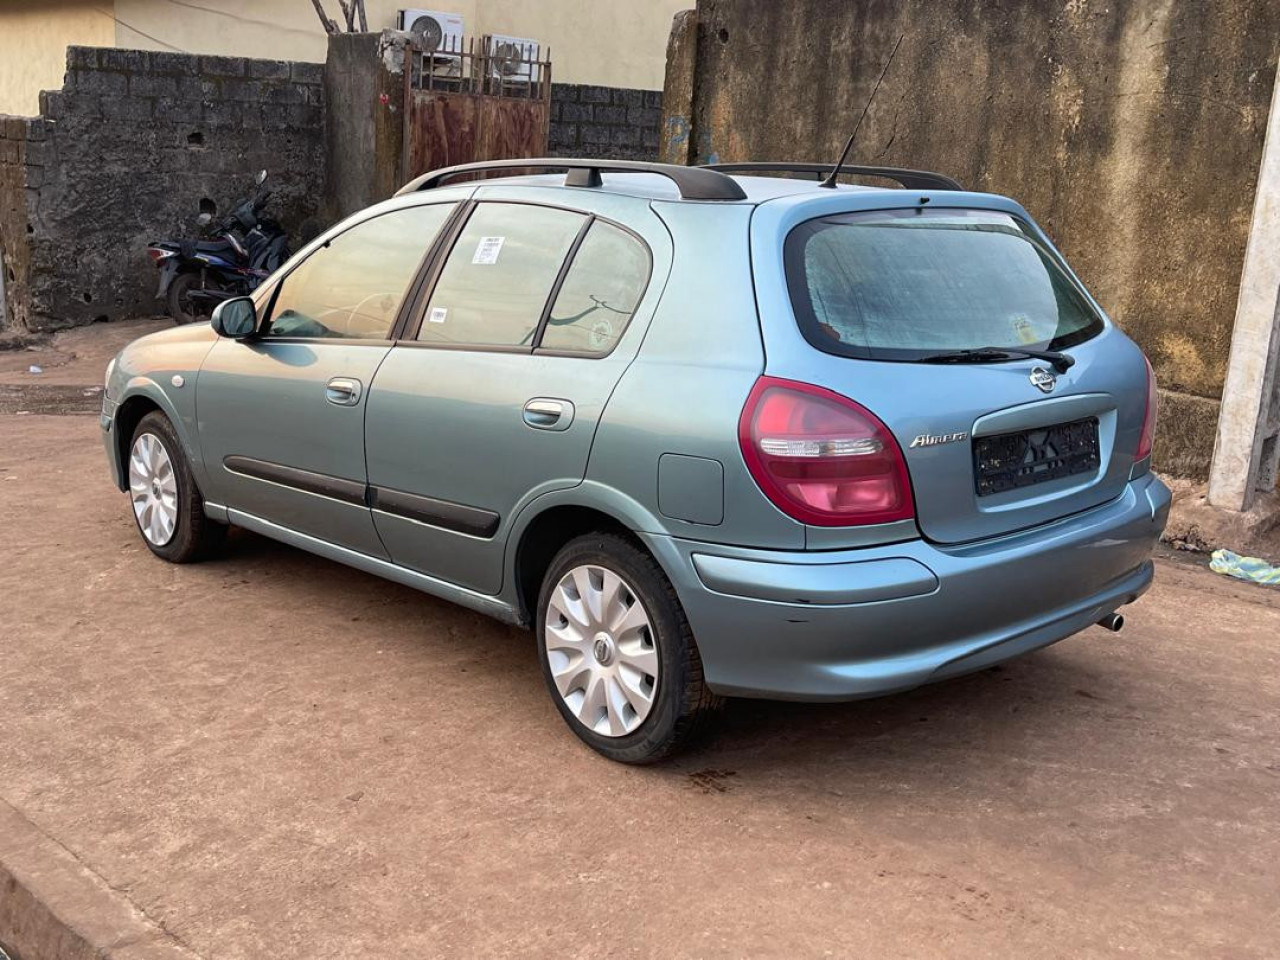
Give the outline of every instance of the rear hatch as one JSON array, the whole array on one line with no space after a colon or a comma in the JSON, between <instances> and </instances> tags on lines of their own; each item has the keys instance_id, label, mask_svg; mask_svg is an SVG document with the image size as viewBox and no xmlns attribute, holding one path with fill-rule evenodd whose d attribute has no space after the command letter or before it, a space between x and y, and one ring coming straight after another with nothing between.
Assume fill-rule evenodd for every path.
<instances>
[{"instance_id":1,"label":"rear hatch","mask_svg":"<svg viewBox=\"0 0 1280 960\"><path fill-rule=\"evenodd\" d=\"M943 543L961 543L1017 531L1097 506L1120 495L1131 475L1146 406L1147 373L1140 351L1108 323L1046 239L1023 214L1008 210L915 207L834 213L797 221L787 232L783 255L790 324L808 350L767 329L769 375L816 384L855 400L877 416L897 439L907 463L919 527L926 538ZM1027 351L1065 354L1067 359L1022 356Z\"/></svg>"}]
</instances>

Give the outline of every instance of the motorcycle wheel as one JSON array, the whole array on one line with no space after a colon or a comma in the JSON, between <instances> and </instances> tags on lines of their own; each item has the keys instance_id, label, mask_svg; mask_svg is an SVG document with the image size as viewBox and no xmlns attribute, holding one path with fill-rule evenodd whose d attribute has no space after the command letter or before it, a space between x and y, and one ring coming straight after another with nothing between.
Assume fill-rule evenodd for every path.
<instances>
[{"instance_id":1,"label":"motorcycle wheel","mask_svg":"<svg viewBox=\"0 0 1280 960\"><path fill-rule=\"evenodd\" d=\"M211 318L212 308L208 301L192 300L190 293L203 287L199 273L193 272L183 272L174 277L168 289L167 301L169 314L176 324L181 325L207 321Z\"/></svg>"}]
</instances>

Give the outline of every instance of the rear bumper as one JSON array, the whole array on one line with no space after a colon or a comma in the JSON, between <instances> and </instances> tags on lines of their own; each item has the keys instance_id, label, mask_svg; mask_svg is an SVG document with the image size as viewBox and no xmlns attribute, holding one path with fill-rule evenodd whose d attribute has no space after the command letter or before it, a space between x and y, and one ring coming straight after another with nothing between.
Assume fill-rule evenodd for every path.
<instances>
[{"instance_id":1,"label":"rear bumper","mask_svg":"<svg viewBox=\"0 0 1280 960\"><path fill-rule=\"evenodd\" d=\"M725 695L811 700L857 699L902 690L979 669L1071 636L1144 593L1154 575L1150 553L1166 522L1170 493L1158 479L1148 474L1129 484L1120 498L1098 508L1017 534L950 548L920 540L869 549L793 553L740 549L650 534L646 541L672 577L696 636L709 686Z\"/></svg>"}]
</instances>

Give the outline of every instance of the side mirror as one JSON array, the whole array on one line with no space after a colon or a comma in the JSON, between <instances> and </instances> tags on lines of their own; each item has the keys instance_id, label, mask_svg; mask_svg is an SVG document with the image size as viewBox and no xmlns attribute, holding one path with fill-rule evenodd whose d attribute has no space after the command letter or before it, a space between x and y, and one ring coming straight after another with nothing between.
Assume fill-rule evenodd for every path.
<instances>
[{"instance_id":1,"label":"side mirror","mask_svg":"<svg viewBox=\"0 0 1280 960\"><path fill-rule=\"evenodd\" d=\"M258 172L255 178L255 183L260 186L264 183L267 178L267 171L263 169Z\"/></svg>"},{"instance_id":2,"label":"side mirror","mask_svg":"<svg viewBox=\"0 0 1280 960\"><path fill-rule=\"evenodd\" d=\"M258 323L255 302L250 297L240 297L224 301L215 307L211 320L212 329L220 336L235 339L243 339L251 336L256 332Z\"/></svg>"}]
</instances>

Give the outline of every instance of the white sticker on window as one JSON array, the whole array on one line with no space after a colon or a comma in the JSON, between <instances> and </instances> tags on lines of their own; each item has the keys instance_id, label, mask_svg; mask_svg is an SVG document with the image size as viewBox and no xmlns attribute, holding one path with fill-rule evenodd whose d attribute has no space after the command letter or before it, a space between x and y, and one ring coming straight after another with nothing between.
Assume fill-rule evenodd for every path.
<instances>
[{"instance_id":1,"label":"white sticker on window","mask_svg":"<svg viewBox=\"0 0 1280 960\"><path fill-rule=\"evenodd\" d=\"M472 260L472 264L491 265L497 262L505 237L481 237Z\"/></svg>"},{"instance_id":2,"label":"white sticker on window","mask_svg":"<svg viewBox=\"0 0 1280 960\"><path fill-rule=\"evenodd\" d=\"M447 308L441 307L433 307L430 311L428 317L428 321L432 323L444 323L447 316Z\"/></svg>"}]
</instances>

